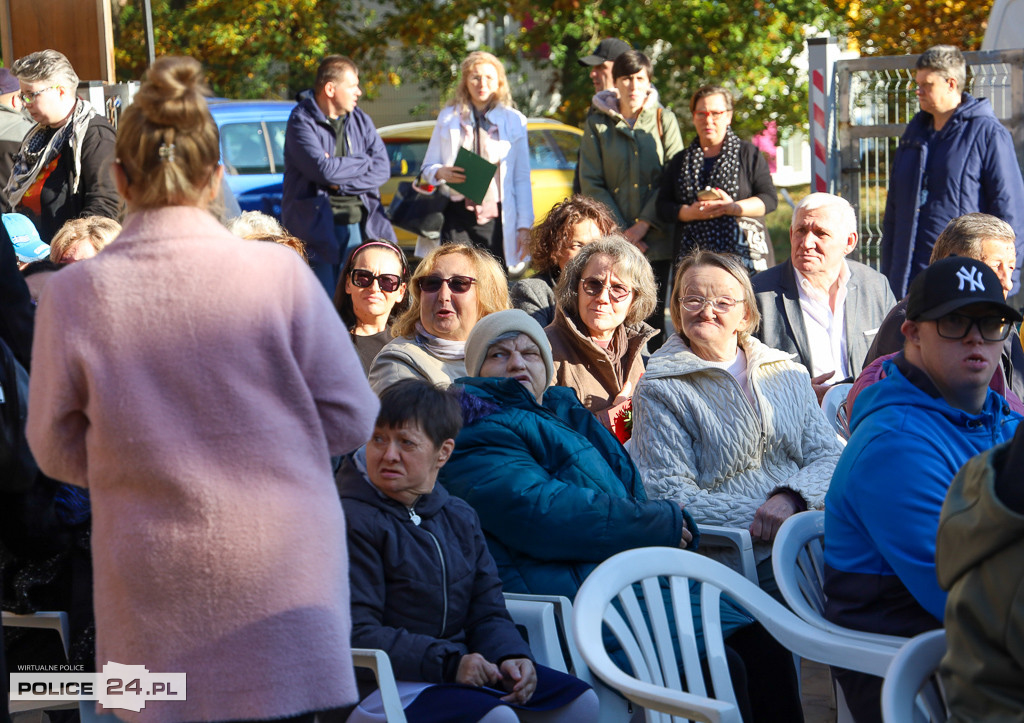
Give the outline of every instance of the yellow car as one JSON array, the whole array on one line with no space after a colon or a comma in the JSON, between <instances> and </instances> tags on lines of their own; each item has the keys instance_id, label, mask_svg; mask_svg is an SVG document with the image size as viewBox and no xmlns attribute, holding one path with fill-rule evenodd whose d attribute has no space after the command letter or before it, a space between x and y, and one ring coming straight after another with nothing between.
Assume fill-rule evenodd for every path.
<instances>
[{"instance_id":1,"label":"yellow car","mask_svg":"<svg viewBox=\"0 0 1024 723\"><path fill-rule=\"evenodd\" d=\"M531 185L535 218L539 221L545 216L552 206L571 195L582 130L550 119L530 118L528 122L528 140L531 169ZM399 182L413 180L419 171L436 121L420 121L380 127L378 131L385 144L391 166L391 179L379 188L384 208L388 208ZM416 236L396 227L396 233L400 244L410 250L415 246Z\"/></svg>"}]
</instances>

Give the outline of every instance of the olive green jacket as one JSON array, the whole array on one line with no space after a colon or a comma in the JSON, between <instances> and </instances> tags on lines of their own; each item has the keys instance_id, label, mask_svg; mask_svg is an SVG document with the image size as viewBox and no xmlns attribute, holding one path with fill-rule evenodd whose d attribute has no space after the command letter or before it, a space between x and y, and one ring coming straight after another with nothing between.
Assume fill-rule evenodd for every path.
<instances>
[{"instance_id":1,"label":"olive green jacket","mask_svg":"<svg viewBox=\"0 0 1024 723\"><path fill-rule=\"evenodd\" d=\"M652 261L671 259L673 226L660 220L655 206L663 170L670 159L684 147L676 115L659 105L657 91L653 90L632 128L619 112L618 98L615 91L603 91L595 95L585 124L580 156L580 181L582 193L605 203L612 211L624 231L640 219L652 225L644 239L649 247L645 255Z\"/></svg>"}]
</instances>

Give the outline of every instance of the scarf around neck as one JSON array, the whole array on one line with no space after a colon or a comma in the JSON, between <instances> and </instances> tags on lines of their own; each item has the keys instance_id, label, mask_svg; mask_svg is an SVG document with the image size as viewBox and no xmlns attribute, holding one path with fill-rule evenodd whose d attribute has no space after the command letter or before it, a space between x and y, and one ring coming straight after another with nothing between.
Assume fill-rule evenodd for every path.
<instances>
[{"instance_id":1,"label":"scarf around neck","mask_svg":"<svg viewBox=\"0 0 1024 723\"><path fill-rule=\"evenodd\" d=\"M15 157L15 163L6 190L11 208L16 208L27 190L32 186L41 171L50 165L63 151L66 146L70 143L74 156L74 163L71 174L72 182L71 194L77 193L80 179L82 146L82 142L90 121L98 112L91 104L79 98L70 119L49 138L42 147L38 147L45 135L51 132L51 128L38 124L31 129L23 140L21 148Z\"/></svg>"},{"instance_id":2,"label":"scarf around neck","mask_svg":"<svg viewBox=\"0 0 1024 723\"><path fill-rule=\"evenodd\" d=\"M465 359L465 341L456 341L443 339L433 335L426 331L421 322L416 321L416 341L435 357L448 361L459 361Z\"/></svg>"}]
</instances>

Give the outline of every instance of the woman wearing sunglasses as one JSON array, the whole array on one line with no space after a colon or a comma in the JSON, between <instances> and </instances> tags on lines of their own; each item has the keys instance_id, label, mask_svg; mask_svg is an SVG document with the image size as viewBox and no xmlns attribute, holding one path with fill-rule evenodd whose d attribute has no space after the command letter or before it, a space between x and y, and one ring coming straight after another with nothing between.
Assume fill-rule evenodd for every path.
<instances>
[{"instance_id":1,"label":"woman wearing sunglasses","mask_svg":"<svg viewBox=\"0 0 1024 723\"><path fill-rule=\"evenodd\" d=\"M643 373L647 341L659 333L644 321L656 307L657 288L651 265L640 251L620 235L612 234L584 246L563 270L555 290L557 308L554 322L545 329L551 344L555 367L555 384L575 390L581 402L608 428L624 439L629 437L623 424L632 392Z\"/></svg>"},{"instance_id":2,"label":"woman wearing sunglasses","mask_svg":"<svg viewBox=\"0 0 1024 723\"><path fill-rule=\"evenodd\" d=\"M394 318L406 310L408 305L406 294L409 274L404 253L395 243L382 239L375 239L360 246L350 255L342 276L344 283L339 285L335 294L335 305L351 336L352 341L366 374L377 354L391 339L390 326Z\"/></svg>"},{"instance_id":3,"label":"woman wearing sunglasses","mask_svg":"<svg viewBox=\"0 0 1024 723\"><path fill-rule=\"evenodd\" d=\"M742 261L737 256L698 251L683 259L677 268L671 299L672 323L678 331L651 358L633 397L634 425L630 452L640 470L649 496L684 504L698 522L750 529L762 589L777 594L771 569L771 545L782 522L792 514L809 508L820 509L841 450L837 437L820 411L806 368L792 361L791 355L766 346L752 336L760 320L751 283ZM722 549L705 546L705 551L724 562L731 562Z\"/></svg>"},{"instance_id":4,"label":"woman wearing sunglasses","mask_svg":"<svg viewBox=\"0 0 1024 723\"><path fill-rule=\"evenodd\" d=\"M427 254L414 273L410 282L411 304L392 326L393 340L384 346L373 361L369 371L369 384L378 394L396 381L408 378L417 378L448 387L453 380L466 374L464 346L470 332L478 320L491 313L510 308L507 280L499 262L485 250L464 244L444 244Z\"/></svg>"}]
</instances>

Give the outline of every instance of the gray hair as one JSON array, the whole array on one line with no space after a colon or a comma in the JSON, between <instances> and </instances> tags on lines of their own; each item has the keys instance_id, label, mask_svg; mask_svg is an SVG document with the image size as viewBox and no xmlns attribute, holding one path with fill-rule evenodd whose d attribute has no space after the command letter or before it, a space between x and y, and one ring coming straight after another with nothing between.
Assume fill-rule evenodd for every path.
<instances>
[{"instance_id":1,"label":"gray hair","mask_svg":"<svg viewBox=\"0 0 1024 723\"><path fill-rule=\"evenodd\" d=\"M744 304L748 317L747 327L738 331L737 336L740 346L744 345L749 336L755 332L760 324L761 316L756 303L756 298L748 272L739 257L730 253L717 253L696 248L680 260L675 269L670 308L670 313L673 325L679 335L689 347L690 341L683 331L681 300L683 293L684 276L690 269L707 266L719 268L732 276L742 286Z\"/></svg>"},{"instance_id":2,"label":"gray hair","mask_svg":"<svg viewBox=\"0 0 1024 723\"><path fill-rule=\"evenodd\" d=\"M982 252L982 241L987 240L1001 240L1012 246L1015 245L1015 233L1008 223L994 216L983 213L970 213L951 220L937 238L930 257L929 264L950 256L961 256L974 259L980 259Z\"/></svg>"},{"instance_id":3,"label":"gray hair","mask_svg":"<svg viewBox=\"0 0 1024 723\"><path fill-rule=\"evenodd\" d=\"M244 238L252 236L281 236L286 234L284 227L273 217L258 211L246 211L227 222L226 227L232 234Z\"/></svg>"},{"instance_id":4,"label":"gray hair","mask_svg":"<svg viewBox=\"0 0 1024 723\"><path fill-rule=\"evenodd\" d=\"M856 214L851 204L842 197L827 193L817 192L804 197L796 206L793 213L791 223L791 229L795 228L798 215L801 211L810 211L822 208L832 208L839 216L848 233L857 233L857 221Z\"/></svg>"},{"instance_id":5,"label":"gray hair","mask_svg":"<svg viewBox=\"0 0 1024 723\"><path fill-rule=\"evenodd\" d=\"M67 57L59 51L48 49L29 54L15 61L11 67L11 72L18 80L30 83L47 82L52 82L68 89L74 93L77 89L80 81L78 76Z\"/></svg>"},{"instance_id":6,"label":"gray hair","mask_svg":"<svg viewBox=\"0 0 1024 723\"><path fill-rule=\"evenodd\" d=\"M958 90L964 91L966 81L966 64L963 54L957 47L950 45L937 45L928 49L917 58L916 69L927 69L935 71L947 79L951 78L955 80Z\"/></svg>"},{"instance_id":7,"label":"gray hair","mask_svg":"<svg viewBox=\"0 0 1024 723\"><path fill-rule=\"evenodd\" d=\"M591 259L599 255L606 255L612 259L617 274L633 291L633 298L623 324L632 325L644 321L652 314L657 304L658 289L650 263L643 254L620 234L609 234L583 247L562 272L554 291L557 305L568 318L578 317L579 287L583 272Z\"/></svg>"}]
</instances>

